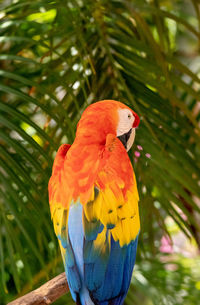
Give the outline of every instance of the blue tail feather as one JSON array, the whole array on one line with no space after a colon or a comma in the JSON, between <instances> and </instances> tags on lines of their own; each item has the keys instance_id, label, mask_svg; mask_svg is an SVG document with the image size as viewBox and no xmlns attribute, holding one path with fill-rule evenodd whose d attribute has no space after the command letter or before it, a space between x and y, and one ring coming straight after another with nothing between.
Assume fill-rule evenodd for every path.
<instances>
[{"instance_id":1,"label":"blue tail feather","mask_svg":"<svg viewBox=\"0 0 200 305\"><path fill-rule=\"evenodd\" d=\"M108 237L111 231L107 230L107 238L102 247L95 248L92 234L88 235L87 239L84 232L82 216L83 210L81 203L71 206L69 213L68 227L69 237L69 243L66 244L66 272L71 293L74 300L80 305L122 305L129 287L131 279L132 271L135 261L138 237L128 245L121 248L119 242L115 242L111 234L110 246ZM96 240L97 229L95 231L95 238ZM101 230L100 226L98 230Z\"/></svg>"}]
</instances>

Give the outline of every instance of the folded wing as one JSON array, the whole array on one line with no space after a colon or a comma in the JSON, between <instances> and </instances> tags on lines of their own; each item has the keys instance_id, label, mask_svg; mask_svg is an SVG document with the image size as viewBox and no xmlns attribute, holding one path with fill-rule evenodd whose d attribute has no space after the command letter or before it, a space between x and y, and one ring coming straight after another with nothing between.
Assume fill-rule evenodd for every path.
<instances>
[{"instance_id":1,"label":"folded wing","mask_svg":"<svg viewBox=\"0 0 200 305\"><path fill-rule=\"evenodd\" d=\"M129 287L136 254L138 234L140 228L138 206L138 193L134 173L126 151L120 141L112 135L108 135L105 147L99 154L95 153L93 157L88 156L91 167L91 173L84 173L80 171L74 171L70 165L66 166L66 163L72 164L69 159L74 157L71 150L69 156L67 153L70 147L67 145L62 145L57 154L54 164L52 176L49 183L49 192L51 212L55 231L58 238L64 263L69 286L72 296L76 302L88 304L112 305L121 305ZM73 186L66 178L66 168L72 181L77 181L80 174L82 178L81 187L88 196L81 196L81 189L79 197L73 195ZM87 188L83 185L83 181L90 182ZM79 192L77 184L76 185L76 194ZM72 198L69 203L65 198ZM92 167L92 157L95 161Z\"/></svg>"}]
</instances>

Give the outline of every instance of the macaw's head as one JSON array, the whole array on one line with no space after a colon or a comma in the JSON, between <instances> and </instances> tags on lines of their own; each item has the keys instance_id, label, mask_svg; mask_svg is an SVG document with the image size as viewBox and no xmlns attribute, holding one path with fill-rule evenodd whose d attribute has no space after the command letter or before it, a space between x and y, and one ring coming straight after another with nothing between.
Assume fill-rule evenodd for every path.
<instances>
[{"instance_id":1,"label":"macaw's head","mask_svg":"<svg viewBox=\"0 0 200 305\"><path fill-rule=\"evenodd\" d=\"M131 109L127 106L120 102L112 100L105 100L90 105L83 113L77 127L76 140L86 145L93 144L105 145L107 135L112 134L119 138L128 152L134 142L135 134L135 129L139 124L140 120L137 114Z\"/></svg>"}]
</instances>

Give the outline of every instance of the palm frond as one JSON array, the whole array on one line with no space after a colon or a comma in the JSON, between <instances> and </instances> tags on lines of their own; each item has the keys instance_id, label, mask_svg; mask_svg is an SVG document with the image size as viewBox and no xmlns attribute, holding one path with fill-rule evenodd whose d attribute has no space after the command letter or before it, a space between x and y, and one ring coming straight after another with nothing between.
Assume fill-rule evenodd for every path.
<instances>
[{"instance_id":1,"label":"palm frond","mask_svg":"<svg viewBox=\"0 0 200 305\"><path fill-rule=\"evenodd\" d=\"M103 99L117 99L129 105L141 116L141 124L137 131L136 144L130 154L138 179L140 198L141 228L140 252L143 256L149 250L158 251L155 241L167 231L164 221L166 215L170 215L188 238L194 237L200 248L199 229L196 217L200 208L193 199L200 196L199 186L200 176L200 149L199 134L200 130L198 106L199 100L200 67L197 63L198 58L198 44L200 39L198 6L195 1L188 1L196 14L185 16L178 1L89 1L79 1L75 0L50 2L38 0L34 1L20 1L16 3L11 2L8 6L2 5L2 15L0 30L0 120L1 128L0 135L1 147L0 152L1 176L0 227L1 233L0 246L3 293L14 279L17 291L41 268L57 254L57 249L50 218L47 197L47 186L55 153L61 143L73 143L76 125L83 111L90 103ZM138 159L134 154L138 144L143 148ZM22 261L22 270L18 266L17 261ZM186 222L181 215L180 211L188 218ZM192 46L190 51L184 46L188 44ZM10 281L4 275L9 273Z\"/></svg>"}]
</instances>

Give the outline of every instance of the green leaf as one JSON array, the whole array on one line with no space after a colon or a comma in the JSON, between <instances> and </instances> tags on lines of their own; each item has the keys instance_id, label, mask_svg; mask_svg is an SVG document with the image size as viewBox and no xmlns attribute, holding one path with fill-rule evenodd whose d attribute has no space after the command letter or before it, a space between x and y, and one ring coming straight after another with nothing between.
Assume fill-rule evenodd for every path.
<instances>
[{"instance_id":1,"label":"green leaf","mask_svg":"<svg viewBox=\"0 0 200 305\"><path fill-rule=\"evenodd\" d=\"M48 181L51 175L52 162L60 143L73 143L77 123L86 107L95 101L107 99L120 100L137 112L141 119L133 149L129 154L135 170L140 197L141 232L138 250L137 265L134 285L126 301L127 304L196 305L200 297L193 281L188 284L188 271L176 262L177 271L170 272L160 258L160 244L164 235L170 235L166 220L169 216L188 240L194 239L200 249L198 216L200 211L196 198L200 196L199 185L200 178L199 105L199 93L200 75L198 46L200 35L200 15L198 9L198 1L142 1L138 0L130 1L107 0L101 1L79 1L75 0L50 2L41 0L33 1L1 2L0 49L0 209L0 252L1 280L4 291L9 290L7 295L3 296L3 303L8 304L15 293L15 286L19 290L33 278L33 285L40 286L38 274L46 276L45 268L58 255L57 246L50 216L48 200ZM52 277L63 270L59 264L48 275ZM23 261L23 272L19 271L16 261ZM142 147L139 158L135 157L134 152L139 149L137 145Z\"/></svg>"}]
</instances>

